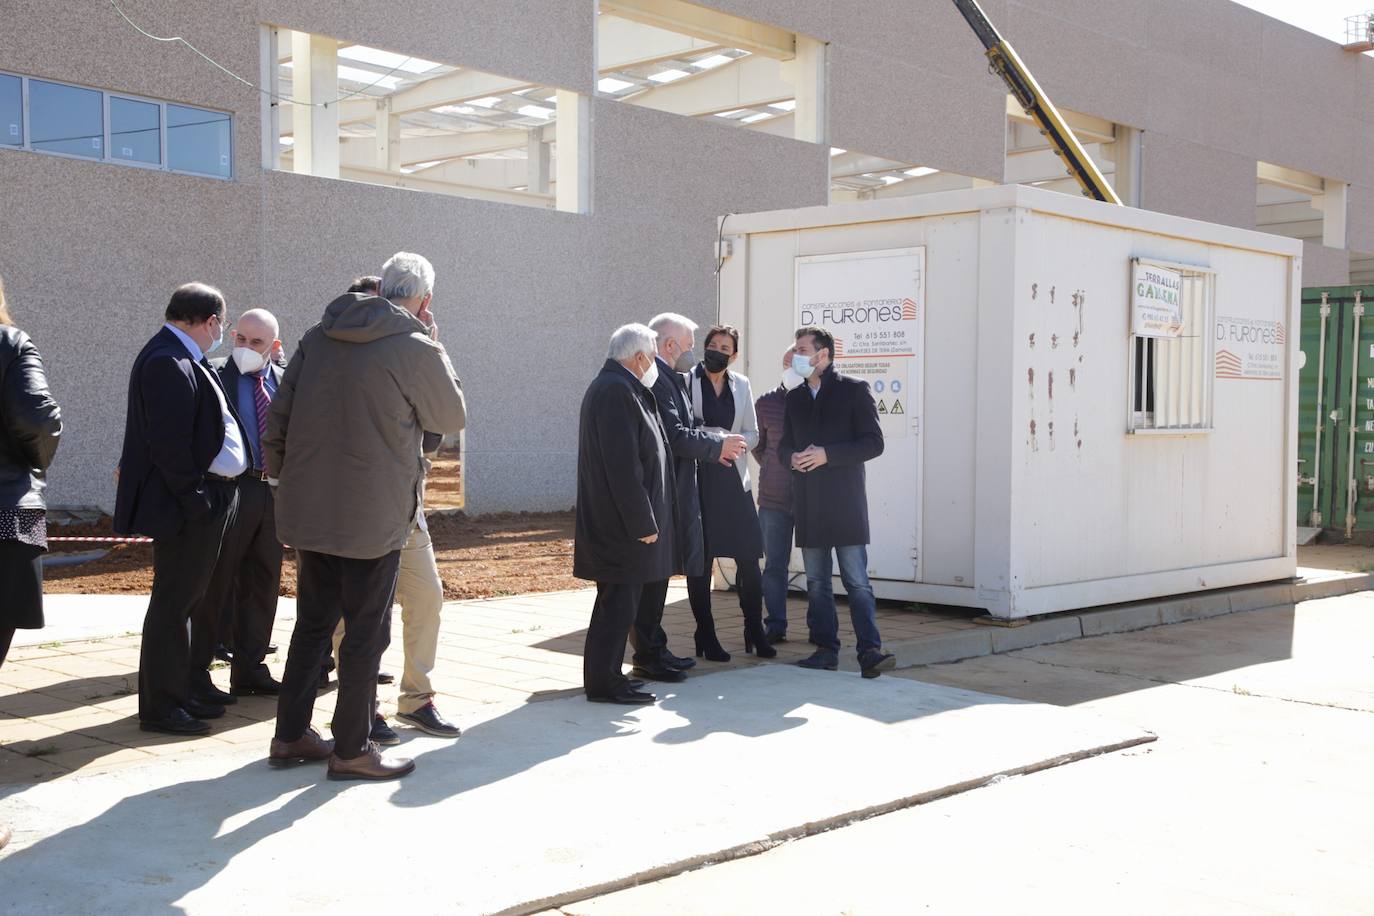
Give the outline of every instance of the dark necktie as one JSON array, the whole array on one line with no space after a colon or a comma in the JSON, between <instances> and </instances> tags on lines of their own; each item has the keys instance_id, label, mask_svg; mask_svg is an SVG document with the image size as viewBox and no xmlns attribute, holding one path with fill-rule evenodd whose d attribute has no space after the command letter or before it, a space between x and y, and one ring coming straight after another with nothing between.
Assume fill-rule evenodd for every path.
<instances>
[{"instance_id":1,"label":"dark necktie","mask_svg":"<svg viewBox=\"0 0 1374 916\"><path fill-rule=\"evenodd\" d=\"M265 385L265 376L259 375L256 379L256 385L254 393L259 443L257 469L262 470L262 442L266 435L269 407L270 409L270 398Z\"/></svg>"}]
</instances>

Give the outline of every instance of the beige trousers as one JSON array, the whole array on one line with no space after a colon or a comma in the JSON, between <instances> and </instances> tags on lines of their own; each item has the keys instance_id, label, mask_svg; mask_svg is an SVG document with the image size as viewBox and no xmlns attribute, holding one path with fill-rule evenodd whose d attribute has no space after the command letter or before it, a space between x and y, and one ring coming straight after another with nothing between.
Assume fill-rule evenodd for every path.
<instances>
[{"instance_id":1,"label":"beige trousers","mask_svg":"<svg viewBox=\"0 0 1374 916\"><path fill-rule=\"evenodd\" d=\"M443 589L429 532L416 524L412 528L409 538L401 553L395 600L401 607L404 664L398 700L398 711L404 713L413 712L431 701L434 691L429 677L435 666L443 597ZM341 620L333 637L333 651L336 659L345 628Z\"/></svg>"}]
</instances>

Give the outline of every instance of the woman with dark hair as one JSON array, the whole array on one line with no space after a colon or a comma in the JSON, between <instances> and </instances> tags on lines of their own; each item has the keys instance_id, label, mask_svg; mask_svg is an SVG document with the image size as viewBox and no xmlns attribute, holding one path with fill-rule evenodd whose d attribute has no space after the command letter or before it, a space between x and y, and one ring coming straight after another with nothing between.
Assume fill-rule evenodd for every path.
<instances>
[{"instance_id":1,"label":"woman with dark hair","mask_svg":"<svg viewBox=\"0 0 1374 916\"><path fill-rule=\"evenodd\" d=\"M40 355L27 335L13 325L0 280L0 667L5 659L17 628L34 629L43 627L41 554L46 551L45 474L56 450L62 426L59 407L50 395ZM0 849L8 843L11 833L9 826L0 823Z\"/></svg>"},{"instance_id":2,"label":"woman with dark hair","mask_svg":"<svg viewBox=\"0 0 1374 916\"><path fill-rule=\"evenodd\" d=\"M716 636L711 606L711 561L718 556L735 560L736 582L744 618L744 649L766 659L776 655L762 627L762 584L759 561L763 554L762 532L752 494L747 452L733 462L701 463L698 474L707 566L704 575L688 577L689 600L696 622L696 655L714 661L730 661ZM709 428L744 436L749 449L757 446L759 436L754 401L747 377L727 369L738 358L739 330L725 324L708 329L704 339L704 359L689 374L689 391L695 415Z\"/></svg>"}]
</instances>

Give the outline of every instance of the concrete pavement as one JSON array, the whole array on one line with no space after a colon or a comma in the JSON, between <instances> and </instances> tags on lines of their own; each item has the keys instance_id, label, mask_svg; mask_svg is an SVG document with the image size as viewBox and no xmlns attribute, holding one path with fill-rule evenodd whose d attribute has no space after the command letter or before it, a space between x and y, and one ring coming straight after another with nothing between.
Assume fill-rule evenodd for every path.
<instances>
[{"instance_id":1,"label":"concrete pavement","mask_svg":"<svg viewBox=\"0 0 1374 916\"><path fill-rule=\"evenodd\" d=\"M1085 710L1159 734L1154 744L1023 777L786 845L757 856L560 908L568 916L621 916L625 914L769 913L807 914L1014 913L1095 914L1374 913L1374 789L1368 779L1374 736L1374 595L1365 593L900 672L901 676Z\"/></svg>"},{"instance_id":2,"label":"concrete pavement","mask_svg":"<svg viewBox=\"0 0 1374 916\"><path fill-rule=\"evenodd\" d=\"M629 710L569 698L486 711L457 743L417 737L396 751L416 754L419 769L405 780L383 784L327 784L320 764L284 772L266 767L263 747L225 748L92 774L77 774L13 791L0 804L0 817L16 824L15 846L0 857L9 902L26 914L71 914L99 899L101 908L136 913L379 912L403 902L406 913L488 913L574 899L587 893L742 854L767 844L977 786L1002 776L1054 766L1153 740L1143 729L1061 709L892 677L870 682L851 675L769 665L664 685L658 705ZM848 767L862 760L861 779Z\"/></svg>"}]
</instances>

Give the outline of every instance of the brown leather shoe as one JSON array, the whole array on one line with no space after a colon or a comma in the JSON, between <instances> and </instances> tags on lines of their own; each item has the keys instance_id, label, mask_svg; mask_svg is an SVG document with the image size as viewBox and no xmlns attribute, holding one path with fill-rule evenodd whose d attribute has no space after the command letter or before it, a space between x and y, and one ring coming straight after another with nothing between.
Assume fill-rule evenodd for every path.
<instances>
[{"instance_id":1,"label":"brown leather shoe","mask_svg":"<svg viewBox=\"0 0 1374 916\"><path fill-rule=\"evenodd\" d=\"M313 727L308 727L306 733L299 739L289 742L274 737L271 742L268 762L270 766L281 768L290 767L309 762L329 759L333 753L334 741L323 739Z\"/></svg>"},{"instance_id":2,"label":"brown leather shoe","mask_svg":"<svg viewBox=\"0 0 1374 916\"><path fill-rule=\"evenodd\" d=\"M402 777L412 772L416 768L413 759L403 757L383 758L379 746L369 741L367 752L357 757L343 760L336 755L330 755L328 762L328 778L332 780L349 780L353 779L384 780Z\"/></svg>"}]
</instances>

